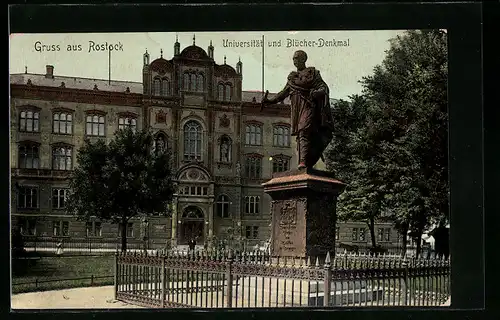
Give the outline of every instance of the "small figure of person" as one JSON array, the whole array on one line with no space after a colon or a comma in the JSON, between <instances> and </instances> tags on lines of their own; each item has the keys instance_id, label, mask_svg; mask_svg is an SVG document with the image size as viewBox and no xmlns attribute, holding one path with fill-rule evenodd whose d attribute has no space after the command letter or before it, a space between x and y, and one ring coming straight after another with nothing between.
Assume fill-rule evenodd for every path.
<instances>
[{"instance_id":1,"label":"small figure of person","mask_svg":"<svg viewBox=\"0 0 500 320\"><path fill-rule=\"evenodd\" d=\"M63 253L63 243L61 239L57 244L56 249L57 247L56 251L56 255L61 256Z\"/></svg>"},{"instance_id":2,"label":"small figure of person","mask_svg":"<svg viewBox=\"0 0 500 320\"><path fill-rule=\"evenodd\" d=\"M190 242L189 240L189 249L190 251L194 251L195 250L196 242L194 238L191 238Z\"/></svg>"}]
</instances>

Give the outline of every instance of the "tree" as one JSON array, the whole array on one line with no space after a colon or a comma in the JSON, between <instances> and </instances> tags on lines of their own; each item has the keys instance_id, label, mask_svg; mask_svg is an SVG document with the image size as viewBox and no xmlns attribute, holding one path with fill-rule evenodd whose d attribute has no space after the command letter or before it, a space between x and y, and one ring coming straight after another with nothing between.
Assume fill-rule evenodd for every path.
<instances>
[{"instance_id":1,"label":"tree","mask_svg":"<svg viewBox=\"0 0 500 320\"><path fill-rule=\"evenodd\" d=\"M68 211L82 220L86 220L93 216L105 221L119 224L121 232L121 250L126 252L127 242L127 224L130 219L138 215L148 215L167 212L167 208L173 197L174 190L171 167L171 161L169 152L163 148L154 148L152 132L145 130L135 132L130 129L118 130L112 141L107 144L104 140L100 139L93 143L87 139L78 151L77 160L78 164L70 178L70 187L71 191L68 201Z\"/></svg>"},{"instance_id":2,"label":"tree","mask_svg":"<svg viewBox=\"0 0 500 320\"><path fill-rule=\"evenodd\" d=\"M412 30L392 40L390 48L381 65L375 67L373 74L360 80L364 87L362 95L351 97L352 102L336 104L333 112L336 125L334 140L326 153L327 167L349 185L339 199L339 218L364 221L371 225L378 219L390 219L403 235L404 247L408 230L420 238L426 227L435 222L446 222L448 217L447 110L447 56L446 33L436 30ZM375 238L371 227L373 247ZM353 121L352 117L358 117L358 121Z\"/></svg>"},{"instance_id":3,"label":"tree","mask_svg":"<svg viewBox=\"0 0 500 320\"><path fill-rule=\"evenodd\" d=\"M372 76L363 78L364 94L369 101L380 109L380 114L389 114L385 125L392 133L392 138L381 144L382 150L380 154L385 160L385 172L391 173L389 182L390 192L385 196L386 210L390 212L395 224L405 235L409 229L417 239L417 256L420 252L420 239L425 228L434 223L445 223L448 219L448 195L447 102L447 41L445 32L438 30L411 30L391 41L391 46L381 66L376 67Z\"/></svg>"}]
</instances>

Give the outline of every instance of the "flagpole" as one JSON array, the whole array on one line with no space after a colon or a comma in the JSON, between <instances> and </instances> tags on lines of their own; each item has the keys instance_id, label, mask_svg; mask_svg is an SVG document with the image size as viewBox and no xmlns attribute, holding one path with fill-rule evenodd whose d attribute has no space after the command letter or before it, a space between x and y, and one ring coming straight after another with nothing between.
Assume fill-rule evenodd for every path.
<instances>
[{"instance_id":1,"label":"flagpole","mask_svg":"<svg viewBox=\"0 0 500 320\"><path fill-rule=\"evenodd\" d=\"M262 35L262 96L264 96L265 89L264 84L264 35Z\"/></svg>"},{"instance_id":2,"label":"flagpole","mask_svg":"<svg viewBox=\"0 0 500 320\"><path fill-rule=\"evenodd\" d=\"M110 86L111 82L111 51L108 47L108 83Z\"/></svg>"}]
</instances>

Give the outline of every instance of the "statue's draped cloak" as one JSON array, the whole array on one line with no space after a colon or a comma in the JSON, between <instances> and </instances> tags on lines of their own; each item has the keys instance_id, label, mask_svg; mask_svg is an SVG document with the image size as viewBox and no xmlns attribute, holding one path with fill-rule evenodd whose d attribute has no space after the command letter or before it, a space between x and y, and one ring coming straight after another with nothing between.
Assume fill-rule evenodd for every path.
<instances>
[{"instance_id":1,"label":"statue's draped cloak","mask_svg":"<svg viewBox=\"0 0 500 320\"><path fill-rule=\"evenodd\" d=\"M329 88L320 75L320 72L313 67L309 67L299 71L294 71L289 74L287 83L284 89L277 95L275 99L282 100L289 95L291 102L291 135L296 136L302 131L308 134L319 134L326 145L328 144L332 137L333 127L333 120L330 107ZM311 100L310 95L312 91L316 92L314 101Z\"/></svg>"}]
</instances>

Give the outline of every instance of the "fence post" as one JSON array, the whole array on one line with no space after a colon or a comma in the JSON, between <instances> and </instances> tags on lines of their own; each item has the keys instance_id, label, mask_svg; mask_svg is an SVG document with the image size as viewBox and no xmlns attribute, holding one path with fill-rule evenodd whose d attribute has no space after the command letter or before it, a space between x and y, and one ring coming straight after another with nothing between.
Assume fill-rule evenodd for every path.
<instances>
[{"instance_id":1,"label":"fence post","mask_svg":"<svg viewBox=\"0 0 500 320\"><path fill-rule=\"evenodd\" d=\"M117 300L118 284L118 251L115 255L114 264L114 299Z\"/></svg>"},{"instance_id":2,"label":"fence post","mask_svg":"<svg viewBox=\"0 0 500 320\"><path fill-rule=\"evenodd\" d=\"M327 308L330 304L331 282L332 278L332 274L330 257L330 253L328 251L327 253L324 265L324 298L323 305Z\"/></svg>"},{"instance_id":3,"label":"fence post","mask_svg":"<svg viewBox=\"0 0 500 320\"><path fill-rule=\"evenodd\" d=\"M405 258L405 260L403 260L403 288L402 288L404 291L404 305L407 306L408 304L408 283L409 279L408 270L408 262Z\"/></svg>"},{"instance_id":4,"label":"fence post","mask_svg":"<svg viewBox=\"0 0 500 320\"><path fill-rule=\"evenodd\" d=\"M166 293L166 284L165 265L165 257L162 257L161 270L161 307L163 308L165 307Z\"/></svg>"},{"instance_id":5,"label":"fence post","mask_svg":"<svg viewBox=\"0 0 500 320\"><path fill-rule=\"evenodd\" d=\"M225 307L231 308L232 306L232 301L233 291L232 293L233 280L232 267L233 261L232 252L230 248L227 260L227 274L226 272L227 282L226 294L227 300L227 306Z\"/></svg>"},{"instance_id":6,"label":"fence post","mask_svg":"<svg viewBox=\"0 0 500 320\"><path fill-rule=\"evenodd\" d=\"M91 281L90 285L93 286L94 282L94 277L92 273L90 280Z\"/></svg>"}]
</instances>

